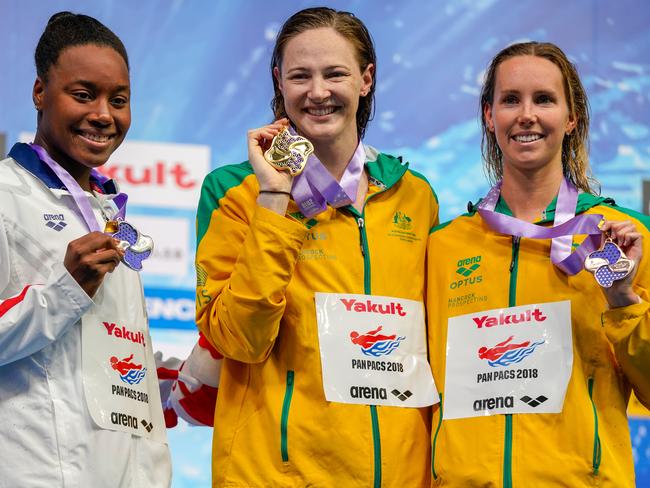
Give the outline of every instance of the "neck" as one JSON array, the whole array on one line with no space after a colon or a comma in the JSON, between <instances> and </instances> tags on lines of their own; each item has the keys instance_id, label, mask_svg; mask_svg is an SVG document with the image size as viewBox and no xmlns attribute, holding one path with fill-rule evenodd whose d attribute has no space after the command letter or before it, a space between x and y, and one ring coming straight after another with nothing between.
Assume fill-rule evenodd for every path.
<instances>
[{"instance_id":1,"label":"neck","mask_svg":"<svg viewBox=\"0 0 650 488\"><path fill-rule=\"evenodd\" d=\"M557 196L563 176L561 164L550 168L544 168L533 172L519 171L510 167L504 167L504 175L501 190L501 195L516 218L529 222L534 222L538 220L551 201Z\"/></svg>"},{"instance_id":2,"label":"neck","mask_svg":"<svg viewBox=\"0 0 650 488\"><path fill-rule=\"evenodd\" d=\"M328 141L322 144L314 143L314 147L315 153L318 158L336 180L340 181L350 160L351 160L358 145L358 141L355 134L351 137L335 141Z\"/></svg>"},{"instance_id":3,"label":"neck","mask_svg":"<svg viewBox=\"0 0 650 488\"><path fill-rule=\"evenodd\" d=\"M90 191L90 179L91 169L76 162L60 151L56 149L56 147L48 142L47 139L37 132L34 139L34 143L45 149L49 156L72 176L77 182L83 190Z\"/></svg>"}]
</instances>

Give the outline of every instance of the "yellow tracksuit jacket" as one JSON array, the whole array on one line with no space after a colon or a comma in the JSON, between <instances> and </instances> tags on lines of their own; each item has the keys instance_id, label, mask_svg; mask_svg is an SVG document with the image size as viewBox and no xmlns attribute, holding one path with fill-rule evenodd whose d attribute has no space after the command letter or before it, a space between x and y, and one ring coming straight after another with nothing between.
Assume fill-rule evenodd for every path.
<instances>
[{"instance_id":1,"label":"yellow tracksuit jacket","mask_svg":"<svg viewBox=\"0 0 650 488\"><path fill-rule=\"evenodd\" d=\"M362 293L424 300L425 258L428 234L437 223L438 202L427 181L398 159L366 148L370 190L361 214L351 207L328 210L307 220L291 201L286 217L256 206L259 185L248 163L218 168L205 178L198 213L197 286L197 320L199 328L224 356L214 421L213 478L214 486L297 487L416 487L430 485L430 409L364 406L326 402L324 397L313 292Z\"/></svg>"},{"instance_id":2,"label":"yellow tracksuit jacket","mask_svg":"<svg viewBox=\"0 0 650 488\"><path fill-rule=\"evenodd\" d=\"M574 276L567 276L550 262L550 240L519 239L496 233L473 211L435 229L430 236L428 282L429 354L436 383L444 399L447 323L449 317L493 309L537 303L571 300L574 362L561 414L496 415L476 418L442 420L442 409L435 408L432 425L432 485L462 487L576 487L591 486L634 487L634 476L631 443L625 408L632 388L646 407L650 402L650 324L648 320L650 273L649 217L614 205L612 200L581 193L576 212L603 214L607 220L632 220L644 237L644 256L635 279L635 289L644 301L640 304L609 310L602 292L591 273L583 271ZM553 201L540 222L552 224L556 207ZM512 215L501 199L496 211ZM574 236L574 242L583 240L585 236ZM479 265L471 270L467 261Z\"/></svg>"}]
</instances>

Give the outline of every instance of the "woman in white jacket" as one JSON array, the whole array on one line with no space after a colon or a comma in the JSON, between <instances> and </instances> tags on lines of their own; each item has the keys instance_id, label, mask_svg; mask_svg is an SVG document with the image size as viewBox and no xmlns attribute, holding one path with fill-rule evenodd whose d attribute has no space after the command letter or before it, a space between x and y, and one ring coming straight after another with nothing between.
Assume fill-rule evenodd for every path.
<instances>
[{"instance_id":1,"label":"woman in white jacket","mask_svg":"<svg viewBox=\"0 0 650 488\"><path fill-rule=\"evenodd\" d=\"M118 229L139 238L140 234L124 223L125 201L112 182L100 176L94 169L104 164L123 140L130 125L130 89L128 59L124 45L114 33L93 18L62 11L51 18L37 46L35 56L37 75L32 94L38 122L34 144L16 144L0 166L0 397L0 457L0 485L40 487L157 487L170 485L171 469L139 274L135 270L143 257L127 246L135 242L127 236L108 234Z\"/></svg>"}]
</instances>

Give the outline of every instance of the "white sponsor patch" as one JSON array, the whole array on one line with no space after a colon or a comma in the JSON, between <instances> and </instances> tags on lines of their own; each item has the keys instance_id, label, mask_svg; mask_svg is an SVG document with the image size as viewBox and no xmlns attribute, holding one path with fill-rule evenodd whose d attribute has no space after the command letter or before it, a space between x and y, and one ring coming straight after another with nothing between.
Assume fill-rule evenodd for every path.
<instances>
[{"instance_id":1,"label":"white sponsor patch","mask_svg":"<svg viewBox=\"0 0 650 488\"><path fill-rule=\"evenodd\" d=\"M423 304L417 301L398 298L364 295L315 293L316 307L325 397L329 401L345 403L410 407L421 407L431 405L439 400L427 358Z\"/></svg>"},{"instance_id":2,"label":"white sponsor patch","mask_svg":"<svg viewBox=\"0 0 650 488\"><path fill-rule=\"evenodd\" d=\"M557 413L561 412L573 362L570 301L563 301L491 310L450 318L448 322L448 333L444 401L444 419L451 419L510 413Z\"/></svg>"}]
</instances>

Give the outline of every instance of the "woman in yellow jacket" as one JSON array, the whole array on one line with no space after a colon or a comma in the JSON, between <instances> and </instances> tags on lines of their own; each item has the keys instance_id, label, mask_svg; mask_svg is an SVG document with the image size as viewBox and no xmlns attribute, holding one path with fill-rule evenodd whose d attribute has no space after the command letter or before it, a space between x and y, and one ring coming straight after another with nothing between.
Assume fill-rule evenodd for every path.
<instances>
[{"instance_id":1,"label":"woman in yellow jacket","mask_svg":"<svg viewBox=\"0 0 650 488\"><path fill-rule=\"evenodd\" d=\"M213 476L214 486L416 487L430 484L430 408L400 408L385 405L411 401L403 392L355 383L341 394L354 397L357 404L326 400L317 320L316 293L362 294L371 297L342 299L343 308L370 317L378 313L374 326L352 331L340 345L342 367L350 364L343 351L367 351L379 344L386 349L369 351L383 356L368 360L362 354L353 366L370 373L374 367L398 364L381 358L419 334L422 357L427 358L424 320L402 336L390 331L388 314L401 315L400 300L424 301L425 250L429 232L437 223L437 200L427 181L399 159L379 152L360 142L371 114L375 85L376 59L370 35L359 18L324 7L300 11L288 19L278 34L272 64L275 97L272 104L277 122L248 132L249 162L218 168L205 178L198 211L197 288L197 323L203 335L224 356L214 419ZM330 204L314 209L313 201L299 196L297 180L290 171L278 171L267 162L264 153L278 165L287 161L276 155L283 149L277 143L283 136L294 149L309 152L309 143L328 174L343 188L350 179L355 181L343 202L319 188ZM311 143L285 131L272 147L270 142L285 129L294 130ZM382 297L399 297L377 306ZM433 386L430 369L424 360L425 369Z\"/></svg>"},{"instance_id":2,"label":"woman in yellow jacket","mask_svg":"<svg viewBox=\"0 0 650 488\"><path fill-rule=\"evenodd\" d=\"M443 401L432 417L432 485L437 486L495 486L502 487L567 486L634 486L634 470L626 407L632 389L643 404L650 405L650 324L648 320L650 273L641 256L648 253L648 218L592 193L594 182L588 176L587 140L589 119L587 98L575 68L557 46L547 43L526 42L509 46L495 57L487 71L481 99L484 160L495 185L488 195L463 215L434 229L430 237L429 254L437 257L428 268L428 306L430 362Z\"/></svg>"}]
</instances>

